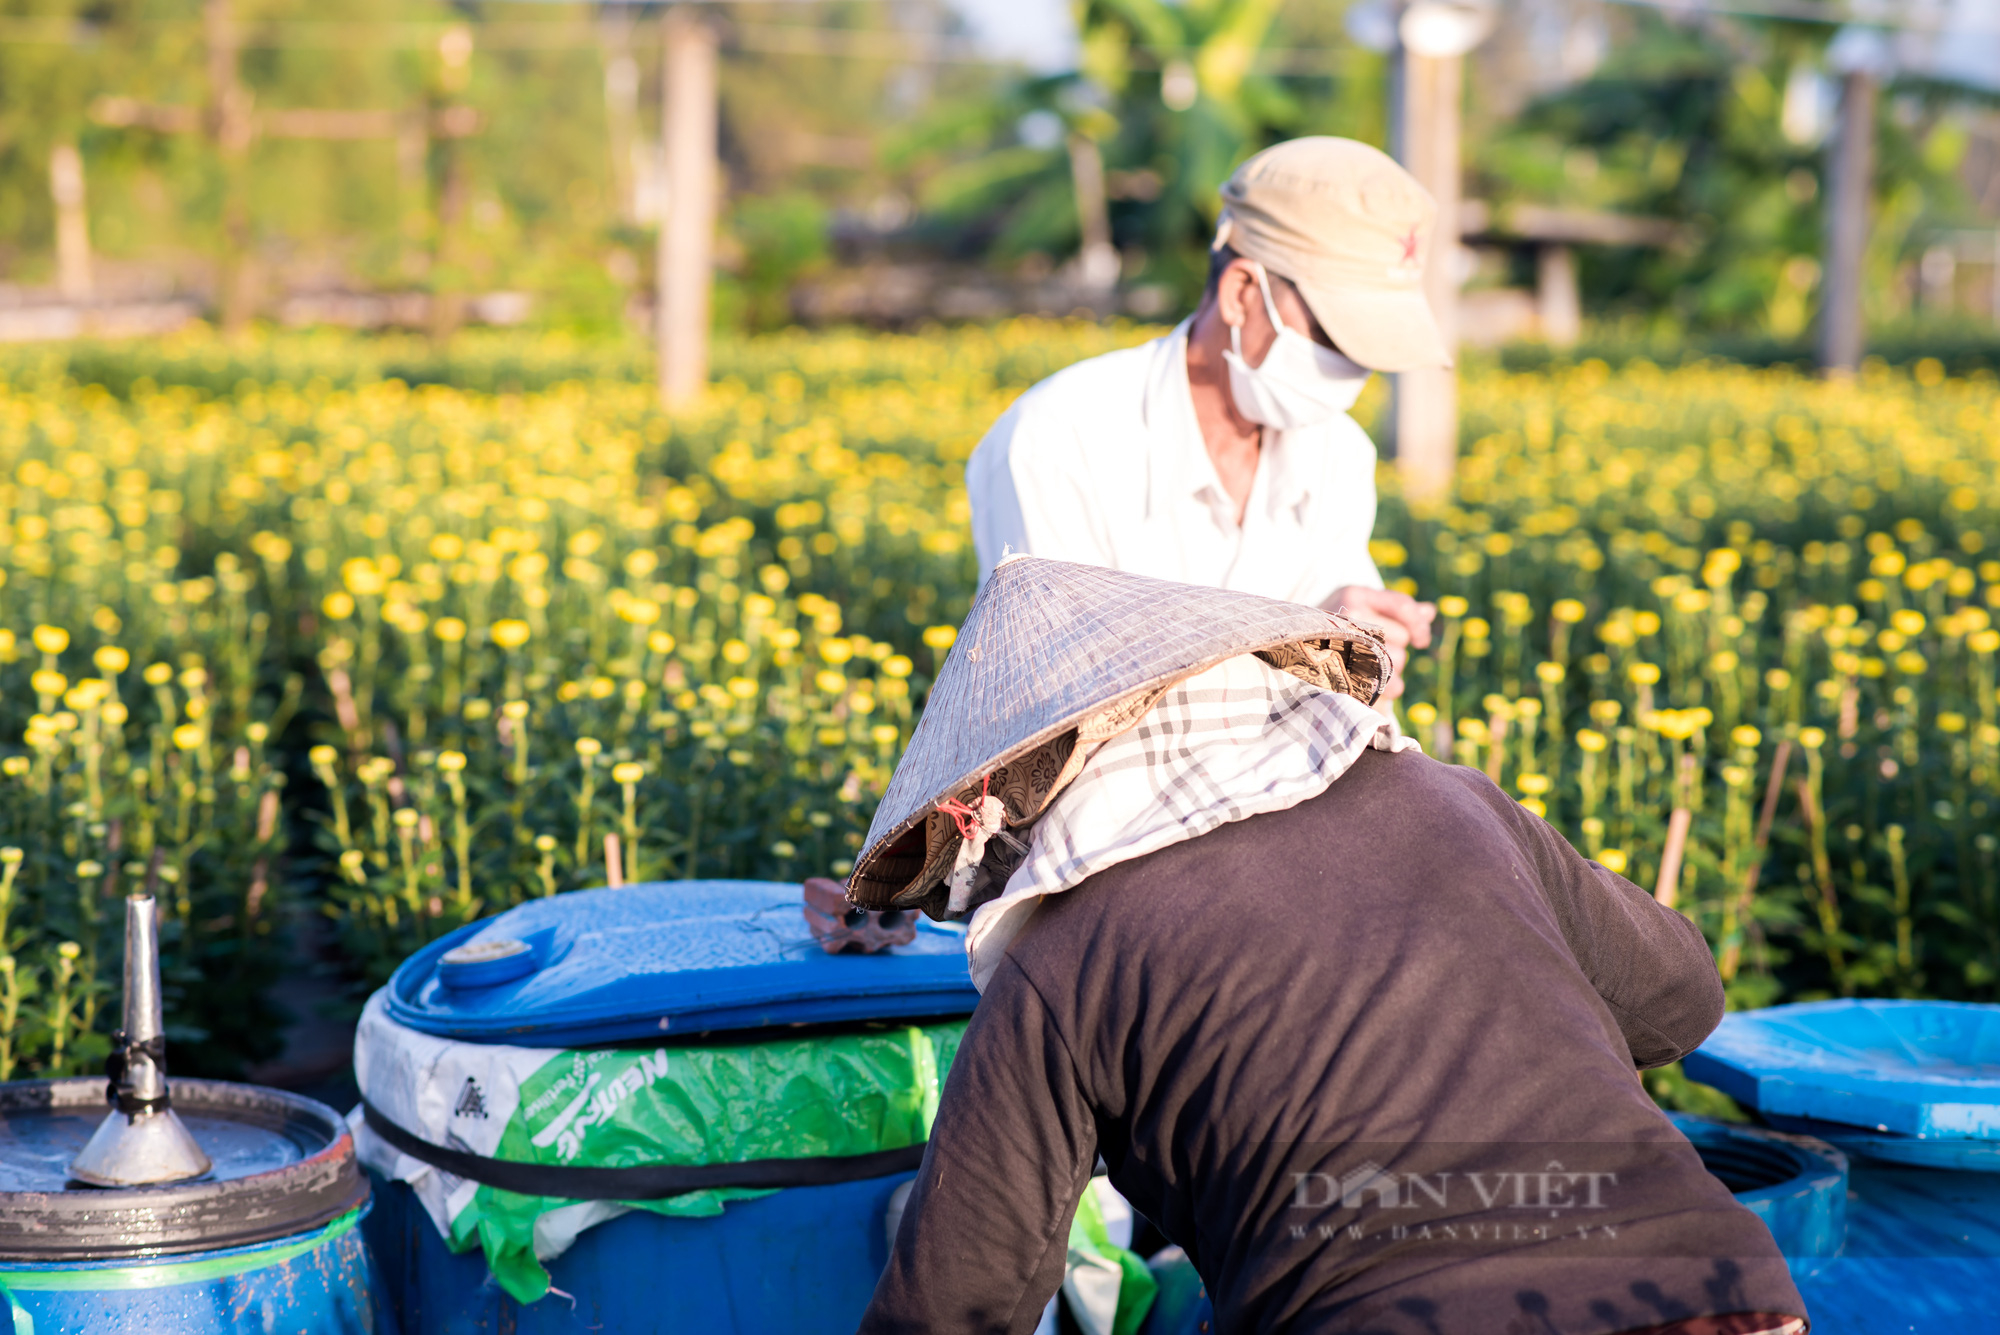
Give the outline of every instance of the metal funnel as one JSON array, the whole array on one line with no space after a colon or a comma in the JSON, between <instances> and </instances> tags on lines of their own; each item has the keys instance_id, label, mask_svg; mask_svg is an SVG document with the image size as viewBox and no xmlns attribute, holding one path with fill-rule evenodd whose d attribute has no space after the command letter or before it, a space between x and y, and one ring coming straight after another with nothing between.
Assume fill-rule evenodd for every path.
<instances>
[{"instance_id":1,"label":"metal funnel","mask_svg":"<svg viewBox=\"0 0 2000 1335\"><path fill-rule=\"evenodd\" d=\"M149 894L135 894L127 897L124 981L124 1028L113 1036L113 1052L107 1060L109 1113L69 1168L72 1179L99 1187L131 1187L176 1182L201 1176L211 1169L209 1158L171 1107L167 1083L155 899Z\"/></svg>"}]
</instances>

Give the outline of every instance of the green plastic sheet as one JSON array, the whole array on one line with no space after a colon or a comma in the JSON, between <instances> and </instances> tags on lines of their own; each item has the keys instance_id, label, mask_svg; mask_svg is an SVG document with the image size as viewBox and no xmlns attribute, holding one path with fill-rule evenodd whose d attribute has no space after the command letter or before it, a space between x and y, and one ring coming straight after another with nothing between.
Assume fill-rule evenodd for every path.
<instances>
[{"instance_id":1,"label":"green plastic sheet","mask_svg":"<svg viewBox=\"0 0 2000 1335\"><path fill-rule=\"evenodd\" d=\"M521 1081L519 1104L503 1129L493 1158L552 1165L613 1167L731 1163L759 1159L856 1155L920 1144L929 1135L942 1083L965 1027L962 1022L885 1031L728 1046L564 1051ZM525 1196L481 1185L453 1216L447 1242L457 1252L480 1247L497 1282L523 1304L547 1293L550 1276L535 1256L535 1223L544 1216L576 1203L565 1199ZM730 1201L771 1194L763 1190L719 1189L619 1205L676 1217L714 1216Z\"/></svg>"}]
</instances>

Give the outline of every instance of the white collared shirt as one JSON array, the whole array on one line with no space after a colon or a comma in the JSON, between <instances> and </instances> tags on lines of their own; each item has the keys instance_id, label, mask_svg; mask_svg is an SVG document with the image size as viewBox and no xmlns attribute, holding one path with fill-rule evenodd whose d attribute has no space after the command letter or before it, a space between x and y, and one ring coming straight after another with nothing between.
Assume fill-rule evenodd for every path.
<instances>
[{"instance_id":1,"label":"white collared shirt","mask_svg":"<svg viewBox=\"0 0 2000 1335\"><path fill-rule=\"evenodd\" d=\"M1194 411L1186 366L1187 321L1166 337L1076 364L1033 386L991 427L968 463L966 476L982 584L1005 549L1316 605L1346 584L1383 584L1367 549L1375 517L1375 446L1345 413L1321 425L1287 433L1266 429L1242 524L1208 454Z\"/></svg>"}]
</instances>

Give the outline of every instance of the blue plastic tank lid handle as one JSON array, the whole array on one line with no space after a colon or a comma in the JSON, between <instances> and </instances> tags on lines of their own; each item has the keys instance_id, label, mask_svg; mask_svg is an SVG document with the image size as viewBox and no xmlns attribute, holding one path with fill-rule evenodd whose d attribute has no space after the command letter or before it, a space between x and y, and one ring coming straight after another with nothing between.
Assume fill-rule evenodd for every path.
<instances>
[{"instance_id":1,"label":"blue plastic tank lid handle","mask_svg":"<svg viewBox=\"0 0 2000 1335\"><path fill-rule=\"evenodd\" d=\"M1728 1015L1707 1042L1683 1063L1688 1077L1713 1086L1765 1114L1810 1118L1904 1136L2000 1140L2000 1006L1949 1002L1878 1000L1842 1000L1799 1004Z\"/></svg>"},{"instance_id":2,"label":"blue plastic tank lid handle","mask_svg":"<svg viewBox=\"0 0 2000 1335\"><path fill-rule=\"evenodd\" d=\"M449 989L468 989L490 987L522 977L534 971L538 966L532 950L526 942L508 937L486 937L473 940L448 950L440 957L437 972L439 982Z\"/></svg>"}]
</instances>

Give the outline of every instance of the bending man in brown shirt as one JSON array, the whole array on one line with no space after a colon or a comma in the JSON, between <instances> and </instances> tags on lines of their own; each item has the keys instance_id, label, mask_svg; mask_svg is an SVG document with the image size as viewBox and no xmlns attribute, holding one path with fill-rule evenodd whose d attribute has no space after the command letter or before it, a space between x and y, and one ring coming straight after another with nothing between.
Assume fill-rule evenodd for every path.
<instances>
[{"instance_id":1,"label":"bending man in brown shirt","mask_svg":"<svg viewBox=\"0 0 2000 1335\"><path fill-rule=\"evenodd\" d=\"M1144 679L1153 704L1126 733L1099 744L1059 796L1020 776L1037 758L1002 746L973 783L940 788L959 823L960 902L973 904L973 965L985 991L950 1073L928 1149L863 1331L1032 1331L1063 1274L1070 1217L1100 1155L1114 1186L1188 1254L1208 1286L1220 1330L1606 1335L1719 1316L1727 1330L1799 1329L1804 1309L1775 1245L1644 1094L1634 1070L1678 1060L1720 1021L1723 997L1708 948L1692 923L1591 861L1476 772L1427 759L1332 684L1372 700L1369 640L1349 625L1290 628L1323 656L1316 680L1276 638L1290 623L1218 629L1216 608L1190 608L1184 625L1169 584L1104 590L1099 571L1022 561L1037 568L989 583L959 639L982 653L944 669L931 698L940 731L927 754L921 727L904 764L918 788L957 765L996 710L969 706L1009 697L1006 661L1020 656L1027 681L1052 679L1021 639L1090 623L1091 597L1151 598L1170 662L1118 666L1107 649L1098 704ZM926 802L899 817L894 783L849 890L859 904L938 902L939 839ZM981 920L1048 886L993 944ZM1032 741L1050 732L1047 714L1012 724ZM1008 616L1008 584L1034 615ZM1001 791L1004 820L980 804Z\"/></svg>"}]
</instances>

